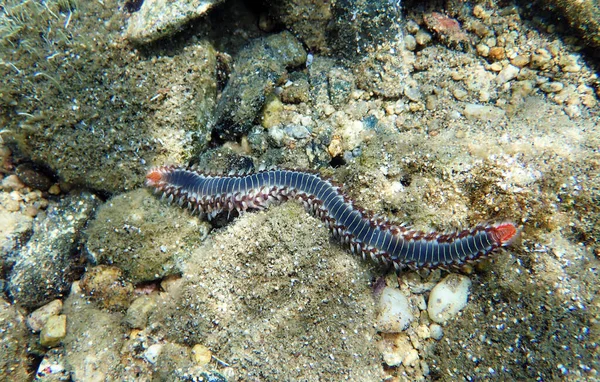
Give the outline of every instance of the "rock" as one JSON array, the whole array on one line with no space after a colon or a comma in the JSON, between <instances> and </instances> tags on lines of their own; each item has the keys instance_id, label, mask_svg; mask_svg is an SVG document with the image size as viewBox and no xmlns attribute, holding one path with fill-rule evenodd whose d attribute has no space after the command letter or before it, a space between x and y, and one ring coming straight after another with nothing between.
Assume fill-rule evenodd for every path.
<instances>
[{"instance_id":1,"label":"rock","mask_svg":"<svg viewBox=\"0 0 600 382\"><path fill-rule=\"evenodd\" d=\"M505 117L505 111L499 108L494 106L490 106L467 103L469 104L466 104L463 112L465 117L484 121L488 121L492 122L497 121Z\"/></svg>"},{"instance_id":2,"label":"rock","mask_svg":"<svg viewBox=\"0 0 600 382\"><path fill-rule=\"evenodd\" d=\"M2 189L9 190L15 190L17 191L25 187L25 185L21 180L16 174L12 174L8 176L7 176L3 179L2 180Z\"/></svg>"},{"instance_id":3,"label":"rock","mask_svg":"<svg viewBox=\"0 0 600 382\"><path fill-rule=\"evenodd\" d=\"M29 376L29 362L27 353L28 345L28 332L25 323L25 319L19 312L16 307L1 299L0 300L0 344L0 371L1 379L8 381L27 381L31 379Z\"/></svg>"},{"instance_id":4,"label":"rock","mask_svg":"<svg viewBox=\"0 0 600 382\"><path fill-rule=\"evenodd\" d=\"M141 296L134 300L129 307L125 318L127 323L131 328L135 328L142 329L146 327L149 315L156 307L156 299L152 296Z\"/></svg>"},{"instance_id":5,"label":"rock","mask_svg":"<svg viewBox=\"0 0 600 382\"><path fill-rule=\"evenodd\" d=\"M33 312L27 317L27 324L30 329L35 332L40 332L50 317L58 315L62 309L63 304L62 301L57 299L52 301L45 305L37 309Z\"/></svg>"},{"instance_id":6,"label":"rock","mask_svg":"<svg viewBox=\"0 0 600 382\"><path fill-rule=\"evenodd\" d=\"M161 352L163 347L163 344L154 344L150 346L149 346L147 350L144 352L143 356L146 360L147 361L152 364L156 364L156 363Z\"/></svg>"},{"instance_id":7,"label":"rock","mask_svg":"<svg viewBox=\"0 0 600 382\"><path fill-rule=\"evenodd\" d=\"M94 264L111 264L123 270L126 280L135 284L161 278L178 272L176 260L187 254L186 248L200 244L203 228L207 223L192 215L187 210L170 206L157 198L148 189L139 189L131 192L121 194L109 200L99 208L98 212L85 231L87 239L85 247L90 262Z\"/></svg>"},{"instance_id":8,"label":"rock","mask_svg":"<svg viewBox=\"0 0 600 382\"><path fill-rule=\"evenodd\" d=\"M39 167L31 163L24 163L17 166L15 173L24 184L29 187L37 190L46 191L50 188L52 184L52 180Z\"/></svg>"},{"instance_id":9,"label":"rock","mask_svg":"<svg viewBox=\"0 0 600 382\"><path fill-rule=\"evenodd\" d=\"M9 270L14 266L19 251L27 242L33 231L33 219L29 216L0 209L0 278L9 274Z\"/></svg>"},{"instance_id":10,"label":"rock","mask_svg":"<svg viewBox=\"0 0 600 382\"><path fill-rule=\"evenodd\" d=\"M469 41L468 35L463 30L461 26L456 19L437 12L432 12L423 16L423 21L428 29L437 34L441 41L453 47L464 47Z\"/></svg>"},{"instance_id":11,"label":"rock","mask_svg":"<svg viewBox=\"0 0 600 382\"><path fill-rule=\"evenodd\" d=\"M145 44L175 33L181 29L188 22L203 15L211 8L215 5L221 2L221 0L145 0L142 5L139 11L133 13L129 21L126 33L126 38L131 41L137 44Z\"/></svg>"},{"instance_id":12,"label":"rock","mask_svg":"<svg viewBox=\"0 0 600 382\"><path fill-rule=\"evenodd\" d=\"M293 72L290 76L290 81L284 87L281 96L282 101L286 103L297 104L310 101L310 85L305 75L304 74L300 75Z\"/></svg>"},{"instance_id":13,"label":"rock","mask_svg":"<svg viewBox=\"0 0 600 382\"><path fill-rule=\"evenodd\" d=\"M471 282L469 278L465 276L454 274L450 274L436 285L432 290L429 297L427 310L431 320L439 324L444 323L455 315L466 306L468 299Z\"/></svg>"},{"instance_id":14,"label":"rock","mask_svg":"<svg viewBox=\"0 0 600 382\"><path fill-rule=\"evenodd\" d=\"M228 82L223 91L216 108L216 121L213 132L222 140L234 140L249 132L258 113L263 106L271 90L285 73L286 69L302 65L306 62L306 53L301 43L290 33L286 31L279 34L257 39L241 50L236 58L233 71Z\"/></svg>"},{"instance_id":15,"label":"rock","mask_svg":"<svg viewBox=\"0 0 600 382\"><path fill-rule=\"evenodd\" d=\"M430 328L430 334L431 338L432 338L439 341L443 336L443 331L442 327L438 324L431 324L429 330Z\"/></svg>"},{"instance_id":16,"label":"rock","mask_svg":"<svg viewBox=\"0 0 600 382\"><path fill-rule=\"evenodd\" d=\"M283 24L308 46L311 51L333 52L351 59L364 52L370 51L379 44L395 40L400 33L403 16L399 2L367 2L356 0L341 0L333 2L312 1L308 0L285 0L269 3L269 15Z\"/></svg>"},{"instance_id":17,"label":"rock","mask_svg":"<svg viewBox=\"0 0 600 382\"><path fill-rule=\"evenodd\" d=\"M189 347L169 342L163 344L157 357L156 364L156 371L153 375L154 379L160 381L165 381L174 380L173 377L179 375L185 375L193 365L192 356L192 352ZM175 379L176 380L185 381L185 379ZM190 379L194 381L199 379Z\"/></svg>"},{"instance_id":18,"label":"rock","mask_svg":"<svg viewBox=\"0 0 600 382\"><path fill-rule=\"evenodd\" d=\"M383 335L382 339L377 343L384 362L389 366L398 366L402 364L409 366L413 365L419 358L418 353L413 346L408 335L404 333L397 334L391 334Z\"/></svg>"},{"instance_id":19,"label":"rock","mask_svg":"<svg viewBox=\"0 0 600 382\"><path fill-rule=\"evenodd\" d=\"M212 352L206 347L200 344L197 344L193 346L192 351L192 356L194 360L199 366L203 366L208 364L212 359Z\"/></svg>"},{"instance_id":20,"label":"rock","mask_svg":"<svg viewBox=\"0 0 600 382\"><path fill-rule=\"evenodd\" d=\"M61 297L69 288L72 281L78 274L78 265L75 257L78 248L81 232L86 223L95 210L99 202L98 198L87 192L67 196L58 203L50 206L46 218L36 221L33 234L26 246L19 251L16 262L11 272L9 282L9 293L15 303L29 309L34 309L54 299Z\"/></svg>"},{"instance_id":21,"label":"rock","mask_svg":"<svg viewBox=\"0 0 600 382\"><path fill-rule=\"evenodd\" d=\"M407 329L411 322L414 321L414 316L407 298L401 291L395 288L385 287L381 293L378 303L378 312L375 325L378 331L388 333L396 333Z\"/></svg>"},{"instance_id":22,"label":"rock","mask_svg":"<svg viewBox=\"0 0 600 382\"><path fill-rule=\"evenodd\" d=\"M35 375L35 381L49 382L67 381L72 379L69 376L64 364L64 356L59 349L49 349L40 363Z\"/></svg>"},{"instance_id":23,"label":"rock","mask_svg":"<svg viewBox=\"0 0 600 382\"><path fill-rule=\"evenodd\" d=\"M405 83L408 76L412 69L412 65L410 60L397 54L386 53L382 53L372 54L368 55L357 67L355 75L357 87L364 90L386 98L399 98L403 93L403 88L400 84ZM383 77L381 73L387 73Z\"/></svg>"},{"instance_id":24,"label":"rock","mask_svg":"<svg viewBox=\"0 0 600 382\"><path fill-rule=\"evenodd\" d=\"M584 1L562 0L545 0L539 2L543 7L557 13L559 18L566 18L565 23L574 28L583 39L586 44L593 48L600 48L600 4L596 0Z\"/></svg>"},{"instance_id":25,"label":"rock","mask_svg":"<svg viewBox=\"0 0 600 382\"><path fill-rule=\"evenodd\" d=\"M328 43L332 50L343 56L353 59L365 52L373 51L376 46L396 39L400 33L403 17L402 9L399 2L377 1L373 2L358 0L341 0L333 3L334 7L332 11L334 22L329 24L327 33Z\"/></svg>"},{"instance_id":26,"label":"rock","mask_svg":"<svg viewBox=\"0 0 600 382\"><path fill-rule=\"evenodd\" d=\"M66 325L67 319L66 315L56 315L48 318L44 326L41 331L40 336L40 345L47 347L54 347L60 344L66 335Z\"/></svg>"},{"instance_id":27,"label":"rock","mask_svg":"<svg viewBox=\"0 0 600 382\"><path fill-rule=\"evenodd\" d=\"M519 73L519 68L513 65L510 64L506 66L497 74L496 81L499 84L503 84L517 77Z\"/></svg>"},{"instance_id":28,"label":"rock","mask_svg":"<svg viewBox=\"0 0 600 382\"><path fill-rule=\"evenodd\" d=\"M134 288L132 284L123 279L123 273L119 268L112 266L100 265L89 269L81 280L79 285L82 291L92 300L98 302L101 307L111 310L116 311L127 309L132 301Z\"/></svg>"},{"instance_id":29,"label":"rock","mask_svg":"<svg viewBox=\"0 0 600 382\"><path fill-rule=\"evenodd\" d=\"M96 308L94 304L90 303L74 290L64 302L63 313L68 316L67 325L67 333L63 341L64 357L65 365L70 374L73 381L91 381L122 380L115 374L119 372L120 352L125 336L125 329L122 323L122 314L113 313Z\"/></svg>"},{"instance_id":30,"label":"rock","mask_svg":"<svg viewBox=\"0 0 600 382\"><path fill-rule=\"evenodd\" d=\"M182 284L164 296L150 316L148 326L156 328L156 334L171 342L201 344L207 347L221 359L236 365L236 375L259 376L261 380L336 380L341 374L351 380L381 381L381 366L375 344L376 334L372 324L374 305L369 284L371 276L368 265L330 241L328 232L321 222L307 215L302 207L294 203L285 203L262 212L245 214L215 234L189 257L183 271ZM315 367L298 367L289 365L307 365L315 362Z\"/></svg>"}]
</instances>

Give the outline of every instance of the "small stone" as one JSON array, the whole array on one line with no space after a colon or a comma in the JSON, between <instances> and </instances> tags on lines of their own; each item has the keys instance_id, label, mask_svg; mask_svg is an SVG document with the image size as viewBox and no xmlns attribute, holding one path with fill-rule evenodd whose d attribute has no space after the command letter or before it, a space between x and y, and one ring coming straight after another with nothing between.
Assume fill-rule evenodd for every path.
<instances>
[{"instance_id":1,"label":"small stone","mask_svg":"<svg viewBox=\"0 0 600 382\"><path fill-rule=\"evenodd\" d=\"M546 93L556 93L561 91L564 87L563 83L557 82L548 82L541 85L540 86L540 90L541 90Z\"/></svg>"},{"instance_id":2,"label":"small stone","mask_svg":"<svg viewBox=\"0 0 600 382\"><path fill-rule=\"evenodd\" d=\"M150 346L149 346L147 350L143 353L143 356L149 363L154 364L156 363L160 354L162 350L163 345L161 344L154 344Z\"/></svg>"},{"instance_id":3,"label":"small stone","mask_svg":"<svg viewBox=\"0 0 600 382\"><path fill-rule=\"evenodd\" d=\"M203 366L208 364L211 361L212 357L212 353L206 346L199 344L197 344L193 346L192 351L192 356L194 360L199 366Z\"/></svg>"},{"instance_id":4,"label":"small stone","mask_svg":"<svg viewBox=\"0 0 600 382\"><path fill-rule=\"evenodd\" d=\"M146 327L149 315L156 307L156 300L151 296L141 296L134 300L128 309L126 314L125 319L128 325L132 328L137 328L142 329Z\"/></svg>"},{"instance_id":5,"label":"small stone","mask_svg":"<svg viewBox=\"0 0 600 382\"><path fill-rule=\"evenodd\" d=\"M283 110L283 104L278 97L274 96L270 96L264 105L262 114L261 123L262 126L267 129L278 125L281 123L281 114Z\"/></svg>"},{"instance_id":6,"label":"small stone","mask_svg":"<svg viewBox=\"0 0 600 382\"><path fill-rule=\"evenodd\" d=\"M531 57L531 67L535 69L543 69L541 70L547 69L550 65L550 61L552 60L552 56L550 52L546 49L540 48L533 53Z\"/></svg>"},{"instance_id":7,"label":"small stone","mask_svg":"<svg viewBox=\"0 0 600 382\"><path fill-rule=\"evenodd\" d=\"M2 182L2 188L6 190L15 190L17 191L25 187L25 184L21 181L17 175L13 174L11 174L3 179Z\"/></svg>"},{"instance_id":8,"label":"small stone","mask_svg":"<svg viewBox=\"0 0 600 382\"><path fill-rule=\"evenodd\" d=\"M334 137L331 141L328 147L328 151L331 156L332 157L336 157L343 154L343 146L342 142L340 138L336 138Z\"/></svg>"},{"instance_id":9,"label":"small stone","mask_svg":"<svg viewBox=\"0 0 600 382\"><path fill-rule=\"evenodd\" d=\"M465 90L461 88L457 88L452 91L453 95L456 99L460 101L464 100L468 96L468 92Z\"/></svg>"},{"instance_id":10,"label":"small stone","mask_svg":"<svg viewBox=\"0 0 600 382\"><path fill-rule=\"evenodd\" d=\"M59 195L61 192L60 186L58 184L54 184L48 189L48 193L52 195Z\"/></svg>"},{"instance_id":11,"label":"small stone","mask_svg":"<svg viewBox=\"0 0 600 382\"><path fill-rule=\"evenodd\" d=\"M498 74L496 78L496 82L499 84L503 84L517 77L519 72L519 68L513 65L509 64L501 70Z\"/></svg>"},{"instance_id":12,"label":"small stone","mask_svg":"<svg viewBox=\"0 0 600 382\"><path fill-rule=\"evenodd\" d=\"M408 33L413 34L413 35L419 31L420 27L414 20L409 20L406 24L406 28Z\"/></svg>"},{"instance_id":13,"label":"small stone","mask_svg":"<svg viewBox=\"0 0 600 382\"><path fill-rule=\"evenodd\" d=\"M527 54L516 55L510 62L513 65L519 68L522 68L526 66L530 63L530 56Z\"/></svg>"},{"instance_id":14,"label":"small stone","mask_svg":"<svg viewBox=\"0 0 600 382\"><path fill-rule=\"evenodd\" d=\"M411 101L416 102L421 101L422 96L418 86L406 86L404 89L404 95Z\"/></svg>"},{"instance_id":15,"label":"small stone","mask_svg":"<svg viewBox=\"0 0 600 382\"><path fill-rule=\"evenodd\" d=\"M502 47L492 47L490 49L488 57L494 61L498 61L503 60L506 56L505 49Z\"/></svg>"},{"instance_id":16,"label":"small stone","mask_svg":"<svg viewBox=\"0 0 600 382\"><path fill-rule=\"evenodd\" d=\"M29 187L43 191L47 191L52 184L52 182L49 177L45 175L43 171L37 166L33 164L29 163L25 163L17 166L15 173L23 183Z\"/></svg>"},{"instance_id":17,"label":"small stone","mask_svg":"<svg viewBox=\"0 0 600 382\"><path fill-rule=\"evenodd\" d=\"M415 40L418 45L423 46L424 46L431 42L432 38L431 34L426 31L422 30L420 30L416 33L415 38Z\"/></svg>"},{"instance_id":18,"label":"small stone","mask_svg":"<svg viewBox=\"0 0 600 382\"><path fill-rule=\"evenodd\" d=\"M54 347L60 344L60 343L66 335L66 315L58 315L49 317L41 331L40 336L40 345L47 347Z\"/></svg>"},{"instance_id":19,"label":"small stone","mask_svg":"<svg viewBox=\"0 0 600 382\"><path fill-rule=\"evenodd\" d=\"M27 324L30 329L35 332L40 332L50 317L58 315L62 309L63 304L61 300L56 299L41 307L32 312L27 318Z\"/></svg>"},{"instance_id":20,"label":"small stone","mask_svg":"<svg viewBox=\"0 0 600 382\"><path fill-rule=\"evenodd\" d=\"M437 323L443 323L454 316L467 305L469 290L471 283L470 279L465 276L454 274L450 274L434 287L430 294L428 302L428 313L431 320Z\"/></svg>"},{"instance_id":21,"label":"small stone","mask_svg":"<svg viewBox=\"0 0 600 382\"><path fill-rule=\"evenodd\" d=\"M438 324L431 324L429 328L431 338L432 338L438 341L443 337L443 328Z\"/></svg>"},{"instance_id":22,"label":"small stone","mask_svg":"<svg viewBox=\"0 0 600 382\"><path fill-rule=\"evenodd\" d=\"M416 49L417 43L415 37L411 35L406 35L404 38L404 44L407 50L408 49L409 51L413 51Z\"/></svg>"},{"instance_id":23,"label":"small stone","mask_svg":"<svg viewBox=\"0 0 600 382\"><path fill-rule=\"evenodd\" d=\"M131 41L140 44L148 43L177 32L184 25L191 20L200 17L221 0L178 0L174 1L168 0L145 0L142 5L139 11L132 14L126 33L126 37Z\"/></svg>"},{"instance_id":24,"label":"small stone","mask_svg":"<svg viewBox=\"0 0 600 382\"><path fill-rule=\"evenodd\" d=\"M490 70L492 70L494 72L500 72L503 68L502 64L499 62L495 62L490 65Z\"/></svg>"},{"instance_id":25,"label":"small stone","mask_svg":"<svg viewBox=\"0 0 600 382\"><path fill-rule=\"evenodd\" d=\"M20 210L20 204L19 202L15 200L9 199L3 205L6 210L12 212L16 212Z\"/></svg>"},{"instance_id":26,"label":"small stone","mask_svg":"<svg viewBox=\"0 0 600 382\"><path fill-rule=\"evenodd\" d=\"M416 332L420 339L427 339L431 337L431 335L430 328L426 325L419 325L416 330Z\"/></svg>"},{"instance_id":27,"label":"small stone","mask_svg":"<svg viewBox=\"0 0 600 382\"><path fill-rule=\"evenodd\" d=\"M122 270L114 266L101 265L90 268L81 279L80 286L85 294L89 296L92 300L97 301L102 307L113 310L123 310L128 308L132 299L134 287L130 282L125 281Z\"/></svg>"},{"instance_id":28,"label":"small stone","mask_svg":"<svg viewBox=\"0 0 600 382\"><path fill-rule=\"evenodd\" d=\"M490 50L489 46L488 46L485 44L478 44L476 47L477 54L480 56L484 57L488 57Z\"/></svg>"},{"instance_id":29,"label":"small stone","mask_svg":"<svg viewBox=\"0 0 600 382\"><path fill-rule=\"evenodd\" d=\"M473 15L477 18L481 19L486 18L487 15L483 7L479 4L478 4L473 7Z\"/></svg>"},{"instance_id":30,"label":"small stone","mask_svg":"<svg viewBox=\"0 0 600 382\"><path fill-rule=\"evenodd\" d=\"M419 359L419 355L417 350L415 349L410 349L402 361L402 364L406 366L414 366Z\"/></svg>"},{"instance_id":31,"label":"small stone","mask_svg":"<svg viewBox=\"0 0 600 382\"><path fill-rule=\"evenodd\" d=\"M495 121L500 119L505 116L505 111L497 107L493 106L487 106L475 104L466 104L463 113L465 117L475 119L490 121Z\"/></svg>"},{"instance_id":32,"label":"small stone","mask_svg":"<svg viewBox=\"0 0 600 382\"><path fill-rule=\"evenodd\" d=\"M406 329L414 319L407 297L399 290L395 288L385 287L382 292L378 304L378 313L375 325L378 331L389 333L400 332Z\"/></svg>"}]
</instances>

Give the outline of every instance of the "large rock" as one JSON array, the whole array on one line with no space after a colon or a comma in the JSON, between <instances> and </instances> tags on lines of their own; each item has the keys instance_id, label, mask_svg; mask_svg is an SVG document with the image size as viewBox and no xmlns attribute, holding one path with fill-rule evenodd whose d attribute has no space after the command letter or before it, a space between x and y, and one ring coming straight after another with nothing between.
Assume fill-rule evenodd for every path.
<instances>
[{"instance_id":1,"label":"large rock","mask_svg":"<svg viewBox=\"0 0 600 382\"><path fill-rule=\"evenodd\" d=\"M175 1L165 0L145 0L140 9L131 16L126 33L126 37L131 41L138 44L148 43L177 32L189 21L202 16L213 6L223 0L179 0Z\"/></svg>"},{"instance_id":2,"label":"large rock","mask_svg":"<svg viewBox=\"0 0 600 382\"><path fill-rule=\"evenodd\" d=\"M247 214L215 235L194 253L186 264L180 285L168 289L149 319L148 327L156 328L168 340L191 345L199 343L209 348L218 357L233 365L236 375L253 380L341 380L379 381L381 377L381 358L375 347L377 335L373 326L375 313L374 302L369 285L371 265L352 255L330 240L327 230L318 220L307 215L301 206L291 202L264 212Z\"/></svg>"},{"instance_id":3,"label":"large rock","mask_svg":"<svg viewBox=\"0 0 600 382\"><path fill-rule=\"evenodd\" d=\"M116 196L100 207L96 216L90 223L86 231L86 250L90 261L95 264L111 264L124 271L126 280L135 283L154 280L171 274L178 273L177 260L186 254L189 249L199 244L210 229L207 223L202 221L185 210L178 208L173 208L162 202L147 189L140 189Z\"/></svg>"},{"instance_id":4,"label":"large rock","mask_svg":"<svg viewBox=\"0 0 600 382\"><path fill-rule=\"evenodd\" d=\"M56 204L50 206L45 218L39 217L34 227L34 232L26 246L22 248L17 255L17 259L9 277L9 293L15 303L29 309L34 309L54 299L61 297L69 288L72 281L77 275L76 271L78 266L76 256L79 245L81 232L99 202L98 198L92 194L85 192L68 196Z\"/></svg>"},{"instance_id":5,"label":"large rock","mask_svg":"<svg viewBox=\"0 0 600 382\"><path fill-rule=\"evenodd\" d=\"M235 61L234 69L217 105L216 112L216 122L213 134L223 140L234 140L249 132L258 113L265 103L267 96L286 72L286 69L302 65L306 62L306 53L301 43L290 33L286 31L279 34L256 40L240 51Z\"/></svg>"}]
</instances>

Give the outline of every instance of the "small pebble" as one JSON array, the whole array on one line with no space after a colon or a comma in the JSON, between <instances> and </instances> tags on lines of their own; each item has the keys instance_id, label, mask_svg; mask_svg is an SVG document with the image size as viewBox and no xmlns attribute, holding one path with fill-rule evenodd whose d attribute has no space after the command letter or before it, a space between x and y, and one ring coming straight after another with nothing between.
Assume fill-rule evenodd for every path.
<instances>
[{"instance_id":1,"label":"small pebble","mask_svg":"<svg viewBox=\"0 0 600 382\"><path fill-rule=\"evenodd\" d=\"M511 64L519 68L522 68L526 66L530 63L530 57L527 53L527 55L523 54L524 55L518 55L511 59Z\"/></svg>"},{"instance_id":2,"label":"small pebble","mask_svg":"<svg viewBox=\"0 0 600 382\"><path fill-rule=\"evenodd\" d=\"M489 51L488 57L491 59L495 61L499 61L504 59L507 56L503 47L491 47Z\"/></svg>"},{"instance_id":3,"label":"small pebble","mask_svg":"<svg viewBox=\"0 0 600 382\"><path fill-rule=\"evenodd\" d=\"M431 324L429 328L431 338L432 338L438 341L442 339L443 335L443 328L438 324Z\"/></svg>"},{"instance_id":4,"label":"small pebble","mask_svg":"<svg viewBox=\"0 0 600 382\"><path fill-rule=\"evenodd\" d=\"M49 189L52 184L52 182L49 177L44 174L36 165L29 163L25 163L17 166L15 173L24 184L34 189L45 191Z\"/></svg>"},{"instance_id":5,"label":"small pebble","mask_svg":"<svg viewBox=\"0 0 600 382\"><path fill-rule=\"evenodd\" d=\"M564 87L563 83L557 82L548 82L541 85L540 86L540 90L541 90L546 93L556 93L561 91Z\"/></svg>"},{"instance_id":6,"label":"small pebble","mask_svg":"<svg viewBox=\"0 0 600 382\"><path fill-rule=\"evenodd\" d=\"M416 43L421 46L424 46L431 42L432 38L431 34L426 31L422 30L420 30L416 33L415 37Z\"/></svg>"},{"instance_id":7,"label":"small pebble","mask_svg":"<svg viewBox=\"0 0 600 382\"><path fill-rule=\"evenodd\" d=\"M483 57L488 57L490 50L489 46L488 46L485 44L478 44L476 47L477 54Z\"/></svg>"},{"instance_id":8,"label":"small pebble","mask_svg":"<svg viewBox=\"0 0 600 382\"><path fill-rule=\"evenodd\" d=\"M60 187L58 184L54 184L48 189L48 193L52 195L59 195L61 191Z\"/></svg>"},{"instance_id":9,"label":"small pebble","mask_svg":"<svg viewBox=\"0 0 600 382\"><path fill-rule=\"evenodd\" d=\"M416 49L416 45L417 45L415 37L411 35L406 35L404 38L404 44L407 50L413 51Z\"/></svg>"},{"instance_id":10,"label":"small pebble","mask_svg":"<svg viewBox=\"0 0 600 382\"><path fill-rule=\"evenodd\" d=\"M17 175L13 174L11 174L3 179L2 182L2 188L6 190L16 190L16 191L20 190L25 187L25 184L21 181Z\"/></svg>"},{"instance_id":11,"label":"small pebble","mask_svg":"<svg viewBox=\"0 0 600 382\"><path fill-rule=\"evenodd\" d=\"M413 20L409 20L406 24L406 28L409 34L414 34L418 32L420 28L418 24Z\"/></svg>"},{"instance_id":12,"label":"small pebble","mask_svg":"<svg viewBox=\"0 0 600 382\"><path fill-rule=\"evenodd\" d=\"M66 315L58 315L49 317L41 331L40 336L40 345L47 347L54 347L60 344L62 340L66 335Z\"/></svg>"},{"instance_id":13,"label":"small pebble","mask_svg":"<svg viewBox=\"0 0 600 382\"><path fill-rule=\"evenodd\" d=\"M388 333L396 333L407 329L410 324L414 319L407 297L398 289L389 287L385 287L382 292L378 304L378 313L376 321L376 326L378 331Z\"/></svg>"},{"instance_id":14,"label":"small pebble","mask_svg":"<svg viewBox=\"0 0 600 382\"><path fill-rule=\"evenodd\" d=\"M501 70L496 78L496 82L499 84L503 84L510 81L518 76L519 70L519 68L513 65L509 64Z\"/></svg>"},{"instance_id":15,"label":"small pebble","mask_svg":"<svg viewBox=\"0 0 600 382\"><path fill-rule=\"evenodd\" d=\"M471 282L468 277L456 274L450 274L435 286L431 291L428 302L428 313L431 320L439 324L444 322L453 317L466 306L468 299Z\"/></svg>"},{"instance_id":16,"label":"small pebble","mask_svg":"<svg viewBox=\"0 0 600 382\"><path fill-rule=\"evenodd\" d=\"M457 88L452 91L453 95L457 100L461 101L465 99L468 95L468 92L465 90L461 88Z\"/></svg>"},{"instance_id":17,"label":"small pebble","mask_svg":"<svg viewBox=\"0 0 600 382\"><path fill-rule=\"evenodd\" d=\"M61 300L56 299L37 309L29 314L26 321L28 326L32 331L37 332L41 331L44 326L50 317L58 315L62 309L63 304Z\"/></svg>"},{"instance_id":18,"label":"small pebble","mask_svg":"<svg viewBox=\"0 0 600 382\"><path fill-rule=\"evenodd\" d=\"M199 366L203 366L208 364L211 361L212 357L212 353L206 346L199 344L197 344L193 346L192 351L192 355L194 359L194 360Z\"/></svg>"},{"instance_id":19,"label":"small pebble","mask_svg":"<svg viewBox=\"0 0 600 382\"><path fill-rule=\"evenodd\" d=\"M150 346L149 346L147 350L144 352L143 356L149 363L154 364L156 363L161 352L163 345L161 344L154 344Z\"/></svg>"}]
</instances>

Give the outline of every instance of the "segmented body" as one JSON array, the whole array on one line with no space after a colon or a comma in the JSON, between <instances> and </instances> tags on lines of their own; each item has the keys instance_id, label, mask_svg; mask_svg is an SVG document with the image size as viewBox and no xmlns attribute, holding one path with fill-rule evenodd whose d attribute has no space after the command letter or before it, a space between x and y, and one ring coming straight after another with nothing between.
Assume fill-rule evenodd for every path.
<instances>
[{"instance_id":1,"label":"segmented body","mask_svg":"<svg viewBox=\"0 0 600 382\"><path fill-rule=\"evenodd\" d=\"M146 177L146 184L170 199L192 210L204 213L211 217L224 210L262 209L274 202L281 202L292 198L301 201L309 212L321 219L342 242L349 245L352 251L374 260L393 264L397 269L410 268L460 267L484 258L510 243L517 233L515 225L507 222L498 224L476 226L471 229L442 234L434 232L428 233L412 230L384 219L374 219L371 214L355 206L338 187L314 173L291 170L267 170L249 174L210 174L190 168L171 166L164 166L150 170Z\"/></svg>"}]
</instances>

